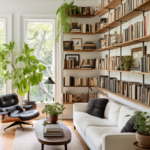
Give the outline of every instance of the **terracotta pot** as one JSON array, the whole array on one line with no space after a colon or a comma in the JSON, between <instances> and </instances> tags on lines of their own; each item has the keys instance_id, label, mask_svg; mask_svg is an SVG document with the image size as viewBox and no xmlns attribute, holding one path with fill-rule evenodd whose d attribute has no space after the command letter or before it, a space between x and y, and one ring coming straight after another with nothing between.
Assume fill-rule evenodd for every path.
<instances>
[{"instance_id":1,"label":"terracotta pot","mask_svg":"<svg viewBox=\"0 0 150 150\"><path fill-rule=\"evenodd\" d=\"M86 14L90 14L90 11L88 10L86 10Z\"/></svg>"},{"instance_id":2,"label":"terracotta pot","mask_svg":"<svg viewBox=\"0 0 150 150\"><path fill-rule=\"evenodd\" d=\"M36 110L37 106L36 100L32 100L32 98L30 101L26 100L23 100L23 106L30 105L31 105L33 106L29 109L34 110Z\"/></svg>"},{"instance_id":3,"label":"terracotta pot","mask_svg":"<svg viewBox=\"0 0 150 150\"><path fill-rule=\"evenodd\" d=\"M73 22L72 25L72 27L77 27L78 23L77 22Z\"/></svg>"},{"instance_id":4,"label":"terracotta pot","mask_svg":"<svg viewBox=\"0 0 150 150\"><path fill-rule=\"evenodd\" d=\"M56 124L58 119L58 116L52 116L50 115L49 117L50 121L52 124Z\"/></svg>"},{"instance_id":5,"label":"terracotta pot","mask_svg":"<svg viewBox=\"0 0 150 150\"><path fill-rule=\"evenodd\" d=\"M130 68L125 68L125 71L130 71ZM126 62L124 65L125 66L127 66Z\"/></svg>"},{"instance_id":6,"label":"terracotta pot","mask_svg":"<svg viewBox=\"0 0 150 150\"><path fill-rule=\"evenodd\" d=\"M146 136L138 134L138 132L136 132L136 138L138 142L138 145L144 148L150 148L150 133L149 136Z\"/></svg>"}]
</instances>

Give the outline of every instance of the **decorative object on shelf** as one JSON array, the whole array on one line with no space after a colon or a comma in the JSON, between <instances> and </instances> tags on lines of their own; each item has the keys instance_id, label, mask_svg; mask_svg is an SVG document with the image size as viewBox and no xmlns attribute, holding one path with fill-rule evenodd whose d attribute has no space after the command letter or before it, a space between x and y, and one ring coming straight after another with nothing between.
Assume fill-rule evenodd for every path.
<instances>
[{"instance_id":1,"label":"decorative object on shelf","mask_svg":"<svg viewBox=\"0 0 150 150\"><path fill-rule=\"evenodd\" d=\"M78 23L77 22L73 22L72 25L72 27L77 27Z\"/></svg>"},{"instance_id":2,"label":"decorative object on shelf","mask_svg":"<svg viewBox=\"0 0 150 150\"><path fill-rule=\"evenodd\" d=\"M74 38L70 39L73 41L73 47L77 47L75 46L79 47L80 46L81 48L82 44L82 38Z\"/></svg>"},{"instance_id":3,"label":"decorative object on shelf","mask_svg":"<svg viewBox=\"0 0 150 150\"><path fill-rule=\"evenodd\" d=\"M95 15L99 10L99 8L97 6L94 10Z\"/></svg>"},{"instance_id":4,"label":"decorative object on shelf","mask_svg":"<svg viewBox=\"0 0 150 150\"><path fill-rule=\"evenodd\" d=\"M131 54L132 58L136 61L133 63L133 67L139 67L140 61L141 63L142 51L142 47L139 47L131 49ZM148 47L144 46L144 57L146 54L147 48Z\"/></svg>"},{"instance_id":5,"label":"decorative object on shelf","mask_svg":"<svg viewBox=\"0 0 150 150\"><path fill-rule=\"evenodd\" d=\"M137 138L138 144L139 146L145 148L150 148L150 126L149 124L150 120L150 116L147 112L135 111L134 114L134 116L129 115L125 116L127 117L131 116L134 121L134 129L136 129L137 130L136 135L136 140ZM136 114L138 115L135 115Z\"/></svg>"},{"instance_id":6,"label":"decorative object on shelf","mask_svg":"<svg viewBox=\"0 0 150 150\"><path fill-rule=\"evenodd\" d=\"M113 35L111 37L111 45L119 44L118 43L118 35L116 30Z\"/></svg>"},{"instance_id":7,"label":"decorative object on shelf","mask_svg":"<svg viewBox=\"0 0 150 150\"><path fill-rule=\"evenodd\" d=\"M86 41L83 48L85 50L92 50L96 49L96 44L92 41Z\"/></svg>"},{"instance_id":8,"label":"decorative object on shelf","mask_svg":"<svg viewBox=\"0 0 150 150\"><path fill-rule=\"evenodd\" d=\"M78 54L65 54L65 60L74 59L78 61L80 61L80 55Z\"/></svg>"},{"instance_id":9,"label":"decorative object on shelf","mask_svg":"<svg viewBox=\"0 0 150 150\"><path fill-rule=\"evenodd\" d=\"M74 50L83 50L83 47L81 46L76 46L75 45Z\"/></svg>"},{"instance_id":10,"label":"decorative object on shelf","mask_svg":"<svg viewBox=\"0 0 150 150\"><path fill-rule=\"evenodd\" d=\"M130 71L130 68L133 66L134 60L132 57L133 56L123 56L123 57L121 61L123 62L121 62L123 66L123 67L125 70L126 71Z\"/></svg>"},{"instance_id":11,"label":"decorative object on shelf","mask_svg":"<svg viewBox=\"0 0 150 150\"><path fill-rule=\"evenodd\" d=\"M90 13L90 7L86 7L86 14L89 15Z\"/></svg>"},{"instance_id":12,"label":"decorative object on shelf","mask_svg":"<svg viewBox=\"0 0 150 150\"><path fill-rule=\"evenodd\" d=\"M73 41L63 41L63 46L64 50L73 50Z\"/></svg>"},{"instance_id":13,"label":"decorative object on shelf","mask_svg":"<svg viewBox=\"0 0 150 150\"><path fill-rule=\"evenodd\" d=\"M20 51L15 59L15 64L14 64L10 61L7 60L8 56L12 55L12 54L14 50L15 42L11 41L10 44L4 44L4 48L0 53L0 58L1 56L0 63L2 63L2 68L5 70L7 70L7 67L9 63L11 65L13 69L10 72L6 71L4 74L5 80L6 81L10 80L12 81L11 83L12 89L15 89L19 95L24 95L28 92L28 96L27 100L23 100L23 106L28 105L32 105L32 108L30 109L36 109L36 100L32 100L29 98L30 90L30 86L38 85L42 80L44 74L41 72L46 70L46 67L42 64L36 58L33 54L34 53L34 49L32 49L27 45L29 44L24 43L24 46L23 46L21 51ZM17 63L23 63L23 69L22 67L18 67Z\"/></svg>"},{"instance_id":14,"label":"decorative object on shelf","mask_svg":"<svg viewBox=\"0 0 150 150\"><path fill-rule=\"evenodd\" d=\"M61 104L57 102L58 103L56 103L52 105L48 105L50 104L45 105L45 107L42 111L43 114L48 112L49 116L49 119L52 124L56 124L58 119L58 115L62 114L65 109L65 107Z\"/></svg>"},{"instance_id":15,"label":"decorative object on shelf","mask_svg":"<svg viewBox=\"0 0 150 150\"><path fill-rule=\"evenodd\" d=\"M80 96L80 94L76 94L76 95L72 97L72 101L75 102L80 102L81 101Z\"/></svg>"},{"instance_id":16,"label":"decorative object on shelf","mask_svg":"<svg viewBox=\"0 0 150 150\"><path fill-rule=\"evenodd\" d=\"M75 16L77 14L81 14L80 11L79 7L75 5L74 4L74 0L68 4L66 1L67 0L64 0L64 2L58 9L56 13L56 15L58 18L57 34L56 39L56 44L59 40L59 37L63 29L64 31L64 33L69 33L69 31L71 27L72 20L72 16ZM70 18L68 20L68 16L69 14Z\"/></svg>"}]
</instances>

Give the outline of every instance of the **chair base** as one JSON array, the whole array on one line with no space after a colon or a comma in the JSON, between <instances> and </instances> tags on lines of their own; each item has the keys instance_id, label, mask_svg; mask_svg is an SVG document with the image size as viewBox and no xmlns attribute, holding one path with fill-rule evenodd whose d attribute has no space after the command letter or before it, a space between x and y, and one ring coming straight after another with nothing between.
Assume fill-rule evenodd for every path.
<instances>
[{"instance_id":1,"label":"chair base","mask_svg":"<svg viewBox=\"0 0 150 150\"><path fill-rule=\"evenodd\" d=\"M24 132L24 127L23 129L22 124L31 125L32 125L33 128L33 124L30 124L26 122L18 121L16 122L15 122L7 127L3 129L5 130L4 131L7 129L16 125L20 125L20 126Z\"/></svg>"}]
</instances>

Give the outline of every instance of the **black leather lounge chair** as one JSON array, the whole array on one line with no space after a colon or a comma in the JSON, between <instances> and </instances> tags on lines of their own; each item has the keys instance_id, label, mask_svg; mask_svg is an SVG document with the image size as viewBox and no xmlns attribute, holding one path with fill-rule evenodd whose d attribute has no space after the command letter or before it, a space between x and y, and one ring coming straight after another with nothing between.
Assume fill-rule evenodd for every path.
<instances>
[{"instance_id":1,"label":"black leather lounge chair","mask_svg":"<svg viewBox=\"0 0 150 150\"><path fill-rule=\"evenodd\" d=\"M26 109L25 110L24 112L23 110L19 104L19 102L17 94L8 94L6 95L1 95L0 98L0 114L2 117L2 123L10 122L14 122L14 123L4 129L5 131L8 127L9 128L16 125L20 125L20 126L24 132L24 127L23 129L22 124L30 125L34 126L33 125L23 121L27 121L35 118L39 116L39 111L35 110L31 110L29 109L33 106L31 105L29 105L22 107Z\"/></svg>"}]
</instances>

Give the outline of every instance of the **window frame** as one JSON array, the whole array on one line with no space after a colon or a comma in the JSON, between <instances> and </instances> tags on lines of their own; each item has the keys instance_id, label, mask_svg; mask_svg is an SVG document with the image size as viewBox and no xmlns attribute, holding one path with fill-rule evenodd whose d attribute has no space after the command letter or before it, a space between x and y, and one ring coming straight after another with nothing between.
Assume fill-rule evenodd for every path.
<instances>
[{"instance_id":1,"label":"window frame","mask_svg":"<svg viewBox=\"0 0 150 150\"><path fill-rule=\"evenodd\" d=\"M56 69L55 62L55 19L47 19L41 18L43 19L24 19L24 42L28 43L26 42L28 42L27 39L27 31L28 29L27 28L28 22L51 22L53 27L52 33L53 37L53 41L52 52L52 57L54 58L52 63L53 71L53 76L52 77L55 82L55 74L56 76L55 71L55 67ZM53 95L55 99L56 94L55 89L56 91L55 85L53 85ZM37 104L42 104L39 102L37 102ZM52 103L54 102L49 102Z\"/></svg>"}]
</instances>

